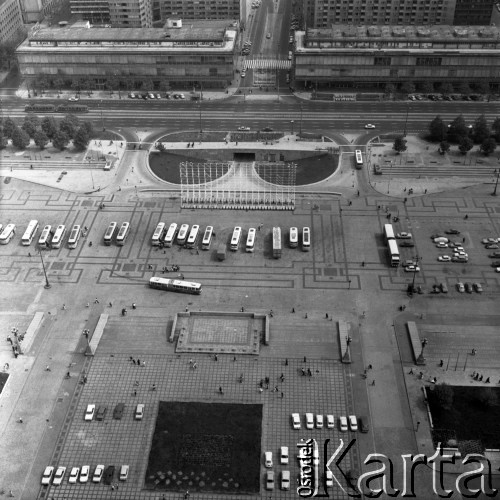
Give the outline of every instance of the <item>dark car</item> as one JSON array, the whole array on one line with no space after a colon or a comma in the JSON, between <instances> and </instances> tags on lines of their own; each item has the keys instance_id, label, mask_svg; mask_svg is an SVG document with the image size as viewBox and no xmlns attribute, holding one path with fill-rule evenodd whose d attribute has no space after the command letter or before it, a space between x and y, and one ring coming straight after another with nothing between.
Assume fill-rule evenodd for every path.
<instances>
[{"instance_id":1,"label":"dark car","mask_svg":"<svg viewBox=\"0 0 500 500\"><path fill-rule=\"evenodd\" d=\"M491 267L500 267L500 261L494 261L492 262L491 263Z\"/></svg>"},{"instance_id":2,"label":"dark car","mask_svg":"<svg viewBox=\"0 0 500 500\"><path fill-rule=\"evenodd\" d=\"M96 420L100 421L104 420L105 415L107 411L107 407L102 405L98 407L98 408L96 416Z\"/></svg>"},{"instance_id":3,"label":"dark car","mask_svg":"<svg viewBox=\"0 0 500 500\"><path fill-rule=\"evenodd\" d=\"M445 231L445 234L453 235L457 235L461 232L455 229L449 229Z\"/></svg>"},{"instance_id":4,"label":"dark car","mask_svg":"<svg viewBox=\"0 0 500 500\"><path fill-rule=\"evenodd\" d=\"M465 286L465 289L467 293L471 293L473 292L473 288L471 284L471 283L466 282L464 286Z\"/></svg>"},{"instance_id":5,"label":"dark car","mask_svg":"<svg viewBox=\"0 0 500 500\"><path fill-rule=\"evenodd\" d=\"M402 241L400 244L401 247L413 247L415 246L414 242L410 240L405 240L407 241Z\"/></svg>"},{"instance_id":6,"label":"dark car","mask_svg":"<svg viewBox=\"0 0 500 500\"><path fill-rule=\"evenodd\" d=\"M490 254L489 255L490 258L500 258L500 251L496 251Z\"/></svg>"},{"instance_id":7,"label":"dark car","mask_svg":"<svg viewBox=\"0 0 500 500\"><path fill-rule=\"evenodd\" d=\"M125 406L125 404L123 403L118 403L115 407L113 413L113 418L119 420L122 418Z\"/></svg>"},{"instance_id":8,"label":"dark car","mask_svg":"<svg viewBox=\"0 0 500 500\"><path fill-rule=\"evenodd\" d=\"M358 419L358 425L360 432L365 433L366 433L369 431L369 427L368 420L365 416L360 416Z\"/></svg>"},{"instance_id":9,"label":"dark car","mask_svg":"<svg viewBox=\"0 0 500 500\"><path fill-rule=\"evenodd\" d=\"M438 233L435 233L433 234L429 237L433 240L437 238L443 237L442 236L442 235Z\"/></svg>"},{"instance_id":10,"label":"dark car","mask_svg":"<svg viewBox=\"0 0 500 500\"><path fill-rule=\"evenodd\" d=\"M113 465L111 465L107 467L104 474L104 483L108 485L109 485L113 482L115 470L115 466Z\"/></svg>"},{"instance_id":11,"label":"dark car","mask_svg":"<svg viewBox=\"0 0 500 500\"><path fill-rule=\"evenodd\" d=\"M432 289L430 293L439 294L441 291L441 289L438 284L433 284L432 287Z\"/></svg>"},{"instance_id":12,"label":"dark car","mask_svg":"<svg viewBox=\"0 0 500 500\"><path fill-rule=\"evenodd\" d=\"M262 130L262 131L267 132L271 132L274 130L270 127L264 127Z\"/></svg>"}]
</instances>

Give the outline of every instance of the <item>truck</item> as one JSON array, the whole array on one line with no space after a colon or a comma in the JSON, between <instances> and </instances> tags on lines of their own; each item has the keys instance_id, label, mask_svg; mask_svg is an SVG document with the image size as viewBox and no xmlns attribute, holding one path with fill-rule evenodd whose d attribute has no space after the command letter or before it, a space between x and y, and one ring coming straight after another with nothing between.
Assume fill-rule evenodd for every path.
<instances>
[{"instance_id":1,"label":"truck","mask_svg":"<svg viewBox=\"0 0 500 500\"><path fill-rule=\"evenodd\" d=\"M400 255L398 247L396 240L391 239L387 242L390 261L390 265L393 267L398 267L400 263Z\"/></svg>"},{"instance_id":2,"label":"truck","mask_svg":"<svg viewBox=\"0 0 500 500\"><path fill-rule=\"evenodd\" d=\"M217 259L220 261L224 261L226 258L226 247L224 244L220 244L217 250Z\"/></svg>"}]
</instances>

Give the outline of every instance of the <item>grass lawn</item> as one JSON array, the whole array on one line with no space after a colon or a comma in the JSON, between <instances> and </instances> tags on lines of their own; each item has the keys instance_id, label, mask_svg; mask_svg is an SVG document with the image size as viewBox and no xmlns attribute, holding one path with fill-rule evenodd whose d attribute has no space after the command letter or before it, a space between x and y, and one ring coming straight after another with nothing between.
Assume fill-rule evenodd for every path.
<instances>
[{"instance_id":1,"label":"grass lawn","mask_svg":"<svg viewBox=\"0 0 500 500\"><path fill-rule=\"evenodd\" d=\"M174 491L193 491L235 493L259 493L260 483L262 405L174 402L160 402L149 458L145 482L146 488Z\"/></svg>"},{"instance_id":2,"label":"grass lawn","mask_svg":"<svg viewBox=\"0 0 500 500\"><path fill-rule=\"evenodd\" d=\"M500 408L500 388L494 387L474 387L448 386L452 391L453 397L450 410L442 408L434 391L428 389L427 393L436 435L443 435L445 430L451 430L455 432L457 440L461 441L472 440L480 440L484 448L493 449L500 449L500 420L498 416Z\"/></svg>"}]
</instances>

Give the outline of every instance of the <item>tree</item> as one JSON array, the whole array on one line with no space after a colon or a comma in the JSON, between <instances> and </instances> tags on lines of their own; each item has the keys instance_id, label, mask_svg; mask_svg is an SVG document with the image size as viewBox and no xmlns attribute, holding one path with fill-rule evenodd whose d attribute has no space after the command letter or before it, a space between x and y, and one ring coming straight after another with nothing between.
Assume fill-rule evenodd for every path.
<instances>
[{"instance_id":1,"label":"tree","mask_svg":"<svg viewBox=\"0 0 500 500\"><path fill-rule=\"evenodd\" d=\"M62 130L58 130L54 136L52 140L52 143L54 147L60 150L61 150L65 149L68 144L70 140L70 139L67 134L63 131Z\"/></svg>"},{"instance_id":2,"label":"tree","mask_svg":"<svg viewBox=\"0 0 500 500\"><path fill-rule=\"evenodd\" d=\"M405 93L406 94L413 94L415 91L415 85L413 82L407 81L408 82L404 82L401 87L401 92Z\"/></svg>"},{"instance_id":3,"label":"tree","mask_svg":"<svg viewBox=\"0 0 500 500\"><path fill-rule=\"evenodd\" d=\"M112 76L108 77L105 83L107 89L111 91L110 93L115 90L118 90L119 85L119 81L117 77L115 76Z\"/></svg>"},{"instance_id":4,"label":"tree","mask_svg":"<svg viewBox=\"0 0 500 500\"><path fill-rule=\"evenodd\" d=\"M151 92L152 91L154 86L152 81L151 79L147 79L143 81L142 82L142 89L145 91Z\"/></svg>"},{"instance_id":5,"label":"tree","mask_svg":"<svg viewBox=\"0 0 500 500\"><path fill-rule=\"evenodd\" d=\"M499 141L500 143L500 118L497 117L494 121L492 125L492 129L494 136L498 143Z\"/></svg>"},{"instance_id":6,"label":"tree","mask_svg":"<svg viewBox=\"0 0 500 500\"><path fill-rule=\"evenodd\" d=\"M385 86L385 93L386 95L390 95L394 93L395 91L395 85L391 83L387 83Z\"/></svg>"},{"instance_id":7,"label":"tree","mask_svg":"<svg viewBox=\"0 0 500 500\"><path fill-rule=\"evenodd\" d=\"M406 145L407 143L403 136L398 136L394 141L393 148L398 154L402 152L406 151L407 147Z\"/></svg>"},{"instance_id":8,"label":"tree","mask_svg":"<svg viewBox=\"0 0 500 500\"><path fill-rule=\"evenodd\" d=\"M495 151L497 144L496 140L493 138L487 138L481 143L480 150L485 156L488 156Z\"/></svg>"},{"instance_id":9,"label":"tree","mask_svg":"<svg viewBox=\"0 0 500 500\"><path fill-rule=\"evenodd\" d=\"M86 127L82 126L76 131L75 137L74 135L73 143L76 149L82 151L86 149L89 143L90 139L89 135L87 131Z\"/></svg>"},{"instance_id":10,"label":"tree","mask_svg":"<svg viewBox=\"0 0 500 500\"><path fill-rule=\"evenodd\" d=\"M170 86L169 81L165 80L161 80L159 86L160 90L165 92L169 90L170 90Z\"/></svg>"},{"instance_id":11,"label":"tree","mask_svg":"<svg viewBox=\"0 0 500 500\"><path fill-rule=\"evenodd\" d=\"M34 141L37 147L39 147L42 151L46 147L49 141L49 139L45 132L41 131L37 131L34 136Z\"/></svg>"},{"instance_id":12,"label":"tree","mask_svg":"<svg viewBox=\"0 0 500 500\"><path fill-rule=\"evenodd\" d=\"M0 131L0 150L2 150L6 148L8 144L8 139L4 134L3 136L3 132Z\"/></svg>"},{"instance_id":13,"label":"tree","mask_svg":"<svg viewBox=\"0 0 500 500\"><path fill-rule=\"evenodd\" d=\"M485 82L479 82L479 83L475 85L475 90L479 93L483 95L487 95L490 94L491 91L489 83Z\"/></svg>"},{"instance_id":14,"label":"tree","mask_svg":"<svg viewBox=\"0 0 500 500\"><path fill-rule=\"evenodd\" d=\"M23 130L27 133L30 138L33 138L36 132L37 132L37 128L32 121L25 121L22 125L22 130Z\"/></svg>"},{"instance_id":15,"label":"tree","mask_svg":"<svg viewBox=\"0 0 500 500\"><path fill-rule=\"evenodd\" d=\"M60 94L62 89L63 88L65 83L63 79L59 77L60 78L56 78L53 82L54 87L57 89L58 89L58 93Z\"/></svg>"},{"instance_id":16,"label":"tree","mask_svg":"<svg viewBox=\"0 0 500 500\"><path fill-rule=\"evenodd\" d=\"M92 93L92 91L95 87L95 81L89 78L83 81L83 88L85 88L88 93L89 97Z\"/></svg>"},{"instance_id":17,"label":"tree","mask_svg":"<svg viewBox=\"0 0 500 500\"><path fill-rule=\"evenodd\" d=\"M17 126L13 120L9 117L6 117L3 123L3 132L4 136L10 139L12 138L12 134L13 132L17 127Z\"/></svg>"},{"instance_id":18,"label":"tree","mask_svg":"<svg viewBox=\"0 0 500 500\"><path fill-rule=\"evenodd\" d=\"M442 152L444 154L448 153L450 149L450 144L446 141L442 141L440 144L440 152Z\"/></svg>"},{"instance_id":19,"label":"tree","mask_svg":"<svg viewBox=\"0 0 500 500\"><path fill-rule=\"evenodd\" d=\"M41 128L42 130L47 136L50 140L53 138L58 129L57 124L54 118L52 117L44 117L41 124Z\"/></svg>"},{"instance_id":20,"label":"tree","mask_svg":"<svg viewBox=\"0 0 500 500\"><path fill-rule=\"evenodd\" d=\"M453 391L451 387L445 384L439 384L434 387L434 394L438 401L440 406L445 410L451 410L453 403Z\"/></svg>"},{"instance_id":21,"label":"tree","mask_svg":"<svg viewBox=\"0 0 500 500\"><path fill-rule=\"evenodd\" d=\"M455 118L448 128L448 139L450 142L459 143L463 137L468 137L468 129L462 114L457 117Z\"/></svg>"},{"instance_id":22,"label":"tree","mask_svg":"<svg viewBox=\"0 0 500 500\"><path fill-rule=\"evenodd\" d=\"M473 141L468 137L464 137L460 140L458 148L461 153L465 155L465 154L473 148Z\"/></svg>"},{"instance_id":23,"label":"tree","mask_svg":"<svg viewBox=\"0 0 500 500\"><path fill-rule=\"evenodd\" d=\"M79 123L79 118L74 115L68 113L61 121L59 125L59 130L64 132L70 139L74 139Z\"/></svg>"},{"instance_id":24,"label":"tree","mask_svg":"<svg viewBox=\"0 0 500 500\"><path fill-rule=\"evenodd\" d=\"M457 90L462 94L465 95L469 95L471 92L470 84L467 82L460 82L460 83Z\"/></svg>"},{"instance_id":25,"label":"tree","mask_svg":"<svg viewBox=\"0 0 500 500\"><path fill-rule=\"evenodd\" d=\"M12 145L18 149L24 149L29 146L30 142L30 138L28 134L23 130L17 127L13 130L12 137Z\"/></svg>"},{"instance_id":26,"label":"tree","mask_svg":"<svg viewBox=\"0 0 500 500\"><path fill-rule=\"evenodd\" d=\"M38 89L39 87L43 96L43 92L49 87L49 83L48 79L45 74L44 76L42 73L38 79Z\"/></svg>"},{"instance_id":27,"label":"tree","mask_svg":"<svg viewBox=\"0 0 500 500\"><path fill-rule=\"evenodd\" d=\"M447 130L447 126L438 114L432 121L429 126L430 140L438 142L438 141L442 141L446 138Z\"/></svg>"},{"instance_id":28,"label":"tree","mask_svg":"<svg viewBox=\"0 0 500 500\"><path fill-rule=\"evenodd\" d=\"M77 93L79 93L82 87L82 80L80 79L73 79L71 82L71 88Z\"/></svg>"},{"instance_id":29,"label":"tree","mask_svg":"<svg viewBox=\"0 0 500 500\"><path fill-rule=\"evenodd\" d=\"M481 392L478 393L476 397L479 404L487 408L497 407L499 403L497 394L490 388L482 388Z\"/></svg>"},{"instance_id":30,"label":"tree","mask_svg":"<svg viewBox=\"0 0 500 500\"><path fill-rule=\"evenodd\" d=\"M477 143L482 143L486 139L490 137L491 133L490 129L489 129L487 121L484 115L480 115L475 121L472 131L472 136L473 140Z\"/></svg>"},{"instance_id":31,"label":"tree","mask_svg":"<svg viewBox=\"0 0 500 500\"><path fill-rule=\"evenodd\" d=\"M427 94L429 94L434 92L434 88L433 83L428 81L424 81L421 85L421 89L422 93Z\"/></svg>"},{"instance_id":32,"label":"tree","mask_svg":"<svg viewBox=\"0 0 500 500\"><path fill-rule=\"evenodd\" d=\"M448 95L453 93L454 92L454 88L452 84L448 82L447 82L440 84L440 92L444 95Z\"/></svg>"},{"instance_id":33,"label":"tree","mask_svg":"<svg viewBox=\"0 0 500 500\"><path fill-rule=\"evenodd\" d=\"M89 136L89 138L91 138L94 132L92 122L88 121L81 123L81 127L84 128Z\"/></svg>"}]
</instances>

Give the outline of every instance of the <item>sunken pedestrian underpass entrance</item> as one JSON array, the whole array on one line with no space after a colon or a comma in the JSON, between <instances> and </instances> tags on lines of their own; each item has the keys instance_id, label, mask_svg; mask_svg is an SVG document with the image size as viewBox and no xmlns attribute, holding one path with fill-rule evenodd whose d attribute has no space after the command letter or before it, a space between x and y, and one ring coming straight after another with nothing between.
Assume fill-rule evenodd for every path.
<instances>
[{"instance_id":1,"label":"sunken pedestrian underpass entrance","mask_svg":"<svg viewBox=\"0 0 500 500\"><path fill-rule=\"evenodd\" d=\"M249 152L234 152L233 156L233 160L236 162L244 162L242 163L249 162L254 162L255 160L255 153Z\"/></svg>"}]
</instances>

